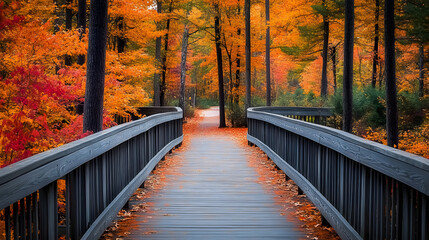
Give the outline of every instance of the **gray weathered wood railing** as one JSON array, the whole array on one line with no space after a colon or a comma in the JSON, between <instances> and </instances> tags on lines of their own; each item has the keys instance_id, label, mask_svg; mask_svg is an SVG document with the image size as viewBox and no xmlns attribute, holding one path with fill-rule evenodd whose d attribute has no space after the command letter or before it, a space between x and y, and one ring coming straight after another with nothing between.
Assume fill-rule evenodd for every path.
<instances>
[{"instance_id":1,"label":"gray weathered wood railing","mask_svg":"<svg viewBox=\"0 0 429 240\"><path fill-rule=\"evenodd\" d=\"M275 114L285 116L291 118L305 121L319 124L326 125L327 118L333 115L332 108L312 107L258 107L258 111L261 111Z\"/></svg>"},{"instance_id":2,"label":"gray weathered wood railing","mask_svg":"<svg viewBox=\"0 0 429 240\"><path fill-rule=\"evenodd\" d=\"M143 182L159 161L174 147L181 144L183 139L182 128L183 115L181 108L173 108L174 112L167 112L154 115L135 121L116 126L73 142L23 160L0 170L0 208L4 216L5 230L5 239L58 239L59 235L58 229L63 232L66 239L98 239L130 197ZM58 184L65 184L65 203L58 203ZM63 211L59 220L58 210Z\"/></svg>"},{"instance_id":3,"label":"gray weathered wood railing","mask_svg":"<svg viewBox=\"0 0 429 240\"><path fill-rule=\"evenodd\" d=\"M343 239L429 239L429 160L412 154L369 141L348 133L328 127L289 118L272 113L268 107L252 108L247 110L248 122L248 138L249 144L255 144L265 152L304 192Z\"/></svg>"}]
</instances>

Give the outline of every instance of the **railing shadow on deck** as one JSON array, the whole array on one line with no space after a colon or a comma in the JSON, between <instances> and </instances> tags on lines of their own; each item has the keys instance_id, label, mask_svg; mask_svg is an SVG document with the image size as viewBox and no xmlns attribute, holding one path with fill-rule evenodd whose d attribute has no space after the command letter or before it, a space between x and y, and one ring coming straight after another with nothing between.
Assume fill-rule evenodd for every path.
<instances>
[{"instance_id":1,"label":"railing shadow on deck","mask_svg":"<svg viewBox=\"0 0 429 240\"><path fill-rule=\"evenodd\" d=\"M122 124L48 151L36 155L1 169L0 170L0 208L4 215L5 231L6 239L58 239L61 234L67 239L98 239L137 188L141 185L158 162L173 148L180 145L183 139L182 125L183 115L181 108L162 108L150 107L145 109L150 112L149 116L142 119ZM58 184L65 184L64 203L58 202ZM58 212L59 208L62 212L60 220Z\"/></svg>"},{"instance_id":2,"label":"railing shadow on deck","mask_svg":"<svg viewBox=\"0 0 429 240\"><path fill-rule=\"evenodd\" d=\"M286 109L267 107L259 107L247 109L248 125L248 133L247 137L250 145L255 144L260 148L297 184L320 211L325 218L343 239L429 239L429 160L409 153L367 140L345 132L316 124L289 118L281 115L301 115L306 113L301 107L295 114L284 114ZM286 111L293 111L291 107Z\"/></svg>"}]
</instances>

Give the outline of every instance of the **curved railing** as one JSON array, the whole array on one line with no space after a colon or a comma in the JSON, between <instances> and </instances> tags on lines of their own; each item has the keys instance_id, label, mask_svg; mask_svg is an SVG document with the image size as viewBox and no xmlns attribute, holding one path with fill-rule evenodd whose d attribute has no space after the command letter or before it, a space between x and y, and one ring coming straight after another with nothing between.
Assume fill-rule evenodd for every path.
<instances>
[{"instance_id":1,"label":"curved railing","mask_svg":"<svg viewBox=\"0 0 429 240\"><path fill-rule=\"evenodd\" d=\"M333 115L333 108L319 107L257 107L258 111L262 111L264 112L271 113L284 116L291 118L305 121L324 125L326 124L327 118Z\"/></svg>"},{"instance_id":2,"label":"curved railing","mask_svg":"<svg viewBox=\"0 0 429 240\"><path fill-rule=\"evenodd\" d=\"M68 239L98 239L130 197L143 182L159 161L174 147L180 144L183 140L182 127L183 114L181 108L174 108L172 112L168 112L157 114L135 121L119 125L51 150L36 155L11 165L0 170L0 209L3 209L6 239L58 239L61 235ZM58 192L59 184L65 191ZM58 194L64 195L59 202Z\"/></svg>"},{"instance_id":3,"label":"curved railing","mask_svg":"<svg viewBox=\"0 0 429 240\"><path fill-rule=\"evenodd\" d=\"M429 160L409 153L373 142L339 130L278 115L269 112L269 106L260 108L251 108L247 109L248 125L248 141L262 149L304 192L343 239L429 239Z\"/></svg>"}]
</instances>

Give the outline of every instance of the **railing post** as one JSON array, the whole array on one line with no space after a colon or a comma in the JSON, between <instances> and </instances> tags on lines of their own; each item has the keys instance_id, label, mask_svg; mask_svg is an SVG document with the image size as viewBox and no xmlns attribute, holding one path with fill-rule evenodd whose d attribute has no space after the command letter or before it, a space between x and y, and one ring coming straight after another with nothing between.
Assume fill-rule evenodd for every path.
<instances>
[{"instance_id":1,"label":"railing post","mask_svg":"<svg viewBox=\"0 0 429 240\"><path fill-rule=\"evenodd\" d=\"M54 181L43 188L39 190L39 197L40 201L39 205L40 217L40 239L53 240L58 238L58 216L57 193L57 183L58 182Z\"/></svg>"},{"instance_id":2,"label":"railing post","mask_svg":"<svg viewBox=\"0 0 429 240\"><path fill-rule=\"evenodd\" d=\"M297 189L297 194L300 195L304 195L304 193L302 189L298 186Z\"/></svg>"},{"instance_id":3,"label":"railing post","mask_svg":"<svg viewBox=\"0 0 429 240\"><path fill-rule=\"evenodd\" d=\"M320 124L320 116L315 116L314 119L314 123L319 124Z\"/></svg>"},{"instance_id":4,"label":"railing post","mask_svg":"<svg viewBox=\"0 0 429 240\"><path fill-rule=\"evenodd\" d=\"M322 215L321 218L321 222L322 226L329 227L331 227L330 223L328 222L326 218Z\"/></svg>"},{"instance_id":5,"label":"railing post","mask_svg":"<svg viewBox=\"0 0 429 240\"><path fill-rule=\"evenodd\" d=\"M421 209L422 214L421 219L421 239L427 239L429 238L428 233L429 229L425 225L426 222L427 224L427 205L428 207L427 200L427 196L423 195L421 196L422 204L422 209Z\"/></svg>"},{"instance_id":6,"label":"railing post","mask_svg":"<svg viewBox=\"0 0 429 240\"><path fill-rule=\"evenodd\" d=\"M368 203L369 193L368 195L369 190L367 186L368 186L369 182L369 174L366 167L363 167L361 173L361 198L360 203L361 201L360 211L361 209L360 216L360 221L361 219L360 226L360 234L363 239L367 239L369 237L368 218Z\"/></svg>"},{"instance_id":7,"label":"railing post","mask_svg":"<svg viewBox=\"0 0 429 240\"><path fill-rule=\"evenodd\" d=\"M78 168L68 174L67 178L68 178L67 182L69 185L67 186L69 194L70 194L69 198L70 202L66 204L70 205L69 209L70 213L70 222L69 220L70 235L71 239L78 239L82 236L84 217L82 213L86 211L85 206L83 203L84 198L83 197L83 179L82 168Z\"/></svg>"},{"instance_id":8,"label":"railing post","mask_svg":"<svg viewBox=\"0 0 429 240\"><path fill-rule=\"evenodd\" d=\"M409 233L410 233L409 222L410 221L409 217L409 213L410 201L409 202L410 193L409 195L410 190L402 184L401 185L401 192L402 198L401 205L398 207L402 208L401 219L401 224L398 225L401 231L401 235L402 239L411 239Z\"/></svg>"},{"instance_id":9,"label":"railing post","mask_svg":"<svg viewBox=\"0 0 429 240\"><path fill-rule=\"evenodd\" d=\"M319 192L320 190L321 192L322 183L321 178L322 180L322 175L321 171L322 165L322 160L321 145L318 145L317 156L317 182L316 186Z\"/></svg>"},{"instance_id":10,"label":"railing post","mask_svg":"<svg viewBox=\"0 0 429 240\"><path fill-rule=\"evenodd\" d=\"M5 217L5 224L6 240L10 240L11 238L11 230L10 232L11 227L10 214L11 214L10 207L9 205L8 207L6 207L4 211Z\"/></svg>"}]
</instances>

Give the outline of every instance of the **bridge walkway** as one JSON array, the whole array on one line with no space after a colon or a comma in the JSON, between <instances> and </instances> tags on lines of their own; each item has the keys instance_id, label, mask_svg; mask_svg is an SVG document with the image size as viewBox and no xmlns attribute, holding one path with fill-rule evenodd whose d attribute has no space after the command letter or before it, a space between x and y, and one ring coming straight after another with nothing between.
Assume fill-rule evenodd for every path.
<instances>
[{"instance_id":1,"label":"bridge walkway","mask_svg":"<svg viewBox=\"0 0 429 240\"><path fill-rule=\"evenodd\" d=\"M177 151L170 155L168 161L181 162L168 172L162 180L166 182L158 192L143 200L147 204L143 204L138 199L131 202L131 205L144 207L142 211L135 210L127 220L121 222L123 231L112 232L121 239L234 239L299 239L305 237L304 231L300 226L300 222L282 211L281 206L274 201L275 195L267 191L258 180L258 174L249 164L249 158L252 150L248 145L244 148L231 138L231 135L217 133L218 119L217 109L213 108L202 112L204 116L191 136L184 143L186 149ZM108 235L113 237L112 233Z\"/></svg>"}]
</instances>

